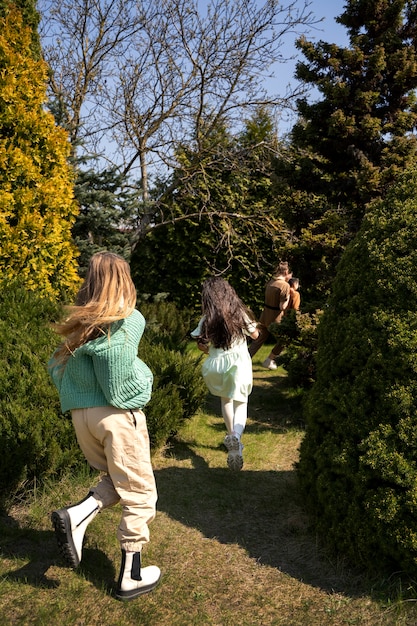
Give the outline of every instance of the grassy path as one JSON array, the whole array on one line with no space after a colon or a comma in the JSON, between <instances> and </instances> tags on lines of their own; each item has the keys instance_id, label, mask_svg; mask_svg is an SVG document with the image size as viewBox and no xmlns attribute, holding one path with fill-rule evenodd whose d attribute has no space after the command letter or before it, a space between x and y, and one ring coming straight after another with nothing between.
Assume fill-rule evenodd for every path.
<instances>
[{"instance_id":1,"label":"grassy path","mask_svg":"<svg viewBox=\"0 0 417 626\"><path fill-rule=\"evenodd\" d=\"M226 468L226 452L222 445L224 430L217 399L209 398L207 409L188 423L178 440L153 459L159 494L158 515L151 528L151 542L144 552L144 562L158 564L163 572L162 583L153 593L129 603L118 603L112 596L119 565L119 549L114 535L119 516L117 508L100 514L88 528L82 564L76 572L66 569L58 555L49 520L50 510L83 495L89 484L88 477L62 481L36 496L31 506L15 506L9 518L0 518L0 606L1 624L95 626L145 626L327 626L338 625L385 626L416 626L417 612L412 603L378 603L378 588L353 575L340 563L331 563L320 553L315 537L310 532L297 489L293 466L303 431L296 399L287 393L282 373L261 369L262 351L254 361L255 388L250 400L249 419L244 438L244 470L236 475Z\"/></svg>"}]
</instances>

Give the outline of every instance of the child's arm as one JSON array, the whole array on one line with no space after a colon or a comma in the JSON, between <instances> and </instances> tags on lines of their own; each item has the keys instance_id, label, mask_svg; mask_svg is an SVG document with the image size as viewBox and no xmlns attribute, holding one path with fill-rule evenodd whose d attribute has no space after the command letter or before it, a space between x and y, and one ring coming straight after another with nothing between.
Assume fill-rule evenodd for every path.
<instances>
[{"instance_id":1,"label":"child's arm","mask_svg":"<svg viewBox=\"0 0 417 626\"><path fill-rule=\"evenodd\" d=\"M208 354L209 350L209 347L206 341L200 338L197 338L197 348L206 354Z\"/></svg>"},{"instance_id":2,"label":"child's arm","mask_svg":"<svg viewBox=\"0 0 417 626\"><path fill-rule=\"evenodd\" d=\"M202 331L202 327L203 319L205 318L201 318L197 327L190 334L193 339L196 339L198 349L207 354L209 349L208 342L202 338L201 337L200 335Z\"/></svg>"},{"instance_id":3,"label":"child's arm","mask_svg":"<svg viewBox=\"0 0 417 626\"><path fill-rule=\"evenodd\" d=\"M247 324L244 330L245 334L247 334L250 338L255 339L257 339L259 335L259 331L258 329L257 322L247 317Z\"/></svg>"}]
</instances>

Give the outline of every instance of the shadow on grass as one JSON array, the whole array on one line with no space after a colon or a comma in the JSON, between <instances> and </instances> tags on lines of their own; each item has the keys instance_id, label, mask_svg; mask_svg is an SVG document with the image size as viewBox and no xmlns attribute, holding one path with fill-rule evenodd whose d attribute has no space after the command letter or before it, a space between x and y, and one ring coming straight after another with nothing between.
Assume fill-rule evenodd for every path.
<instances>
[{"instance_id":1,"label":"shadow on grass","mask_svg":"<svg viewBox=\"0 0 417 626\"><path fill-rule=\"evenodd\" d=\"M249 416L260 423L281 425L287 429L292 428L300 429L304 427L304 421L302 415L302 390L295 391L289 386L286 378L279 375L267 375L262 378L258 378L249 399Z\"/></svg>"},{"instance_id":2,"label":"shadow on grass","mask_svg":"<svg viewBox=\"0 0 417 626\"><path fill-rule=\"evenodd\" d=\"M24 583L41 588L55 588L59 586L59 581L52 579L47 576L47 572L51 565L51 556L50 551L46 547L52 538L52 533L45 531L28 530L27 528L20 528L14 519L4 514L0 518L0 555L2 559L12 560L27 561L24 565L2 573L2 578L11 581Z\"/></svg>"},{"instance_id":3,"label":"shadow on grass","mask_svg":"<svg viewBox=\"0 0 417 626\"><path fill-rule=\"evenodd\" d=\"M193 443L175 442L169 454L180 460L191 459L194 469L173 467L155 470L159 496L158 508L174 519L201 532L205 537L215 539L224 544L238 544L246 550L249 556L261 564L276 568L282 572L305 583L332 593L336 591L355 597L365 592L370 593L369 586L365 589L359 577L353 577L351 572L345 577L343 569L327 561L318 548L316 538L309 530L307 518L302 509L294 471L244 471L235 473L225 468L210 468L202 457L195 453Z\"/></svg>"},{"instance_id":4,"label":"shadow on grass","mask_svg":"<svg viewBox=\"0 0 417 626\"><path fill-rule=\"evenodd\" d=\"M96 587L110 595L114 595L117 586L115 580L116 574L116 570L113 563L102 550L89 548L83 548L83 559L77 571L80 573Z\"/></svg>"},{"instance_id":5,"label":"shadow on grass","mask_svg":"<svg viewBox=\"0 0 417 626\"><path fill-rule=\"evenodd\" d=\"M25 561L24 565L2 572L1 579L26 584L38 588L58 588L61 582L52 578L48 574L48 570L53 566L67 568L60 556L53 531L36 530L21 526L12 518L3 513L0 517L0 559L16 561ZM83 576L99 589L103 590L112 595L115 589L115 567L102 550L83 548L83 563L76 569L77 573Z\"/></svg>"}]
</instances>

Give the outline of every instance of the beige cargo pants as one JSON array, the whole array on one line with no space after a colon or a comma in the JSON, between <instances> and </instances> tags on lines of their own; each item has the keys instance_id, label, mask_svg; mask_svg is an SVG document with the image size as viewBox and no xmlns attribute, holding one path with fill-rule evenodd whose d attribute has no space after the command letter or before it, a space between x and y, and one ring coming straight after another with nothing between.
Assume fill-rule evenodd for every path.
<instances>
[{"instance_id":1,"label":"beige cargo pants","mask_svg":"<svg viewBox=\"0 0 417 626\"><path fill-rule=\"evenodd\" d=\"M103 472L98 484L91 489L91 493L98 501L101 508L106 508L120 503L122 507L122 514L117 536L122 548L128 551L140 551L143 545L149 541L149 523L154 519L156 512L157 493L154 475L151 463L149 437L144 413L140 410L126 410L108 406L82 409L76 409L71 412L77 439L81 449L91 467Z\"/></svg>"}]
</instances>

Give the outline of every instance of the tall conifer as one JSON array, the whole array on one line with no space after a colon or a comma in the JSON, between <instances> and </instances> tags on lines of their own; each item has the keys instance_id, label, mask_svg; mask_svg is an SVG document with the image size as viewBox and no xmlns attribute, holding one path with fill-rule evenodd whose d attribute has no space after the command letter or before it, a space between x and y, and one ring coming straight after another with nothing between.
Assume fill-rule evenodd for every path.
<instances>
[{"instance_id":1,"label":"tall conifer","mask_svg":"<svg viewBox=\"0 0 417 626\"><path fill-rule=\"evenodd\" d=\"M4 18L10 9L14 8L18 10L21 15L23 24L30 28L31 41L30 50L35 58L40 58L41 54L40 40L38 34L39 14L36 8L36 0L0 0L0 17Z\"/></svg>"},{"instance_id":2,"label":"tall conifer","mask_svg":"<svg viewBox=\"0 0 417 626\"><path fill-rule=\"evenodd\" d=\"M353 563L371 569L387 567L394 571L402 570L414 577L417 573L417 539L416 526L417 504L417 284L414 277L417 264L417 168L413 167L398 178L385 197L370 204L359 231L342 256L333 284L333 292L320 322L316 380L303 405L307 428L300 449L298 473L306 504L318 531L335 551L350 558Z\"/></svg>"},{"instance_id":3,"label":"tall conifer","mask_svg":"<svg viewBox=\"0 0 417 626\"><path fill-rule=\"evenodd\" d=\"M417 152L417 108L415 92L417 85L417 53L416 49L417 11L415 2L408 0L351 0L345 3L345 12L335 20L347 28L350 46L344 47L321 41L314 43L301 38L297 44L306 59L297 66L297 77L315 88L317 96L302 99L297 103L300 117L292 132L292 147L294 151L290 158L290 165L279 163L279 174L288 181L293 192L293 202L286 203L285 218L299 240L299 255L295 249L294 256L308 267L324 272L323 283L331 282L335 266L346 244L358 230L368 202L383 195L401 172L415 160ZM308 276L304 286L318 278L313 275Z\"/></svg>"},{"instance_id":4,"label":"tall conifer","mask_svg":"<svg viewBox=\"0 0 417 626\"><path fill-rule=\"evenodd\" d=\"M45 110L47 66L33 51L35 37L31 28L25 24L36 21L36 16L29 13L34 2L26 3L25 21L16 6L1 3L0 8L0 231L0 276L7 282L18 279L29 289L53 296L59 296L74 286L77 280L75 259L76 253L71 240L71 229L77 210L73 197L73 183L71 170L67 161L70 151L70 146L65 132L56 126L52 115Z\"/></svg>"},{"instance_id":5,"label":"tall conifer","mask_svg":"<svg viewBox=\"0 0 417 626\"><path fill-rule=\"evenodd\" d=\"M297 74L300 79L315 86L323 96L322 100L309 104L306 99L298 102L302 121L293 128L294 145L311 150L312 155L309 180L312 189L324 192L336 204L341 204L349 214L352 227L359 226L365 204L382 192L387 184L415 158L417 147L414 131L417 126L417 111L415 91L417 84L416 20L417 14L414 2L393 0L357 0L347 3L346 10L337 20L348 29L350 46L346 48L322 42L314 44L301 38L299 45L308 62L298 64Z\"/></svg>"}]
</instances>

